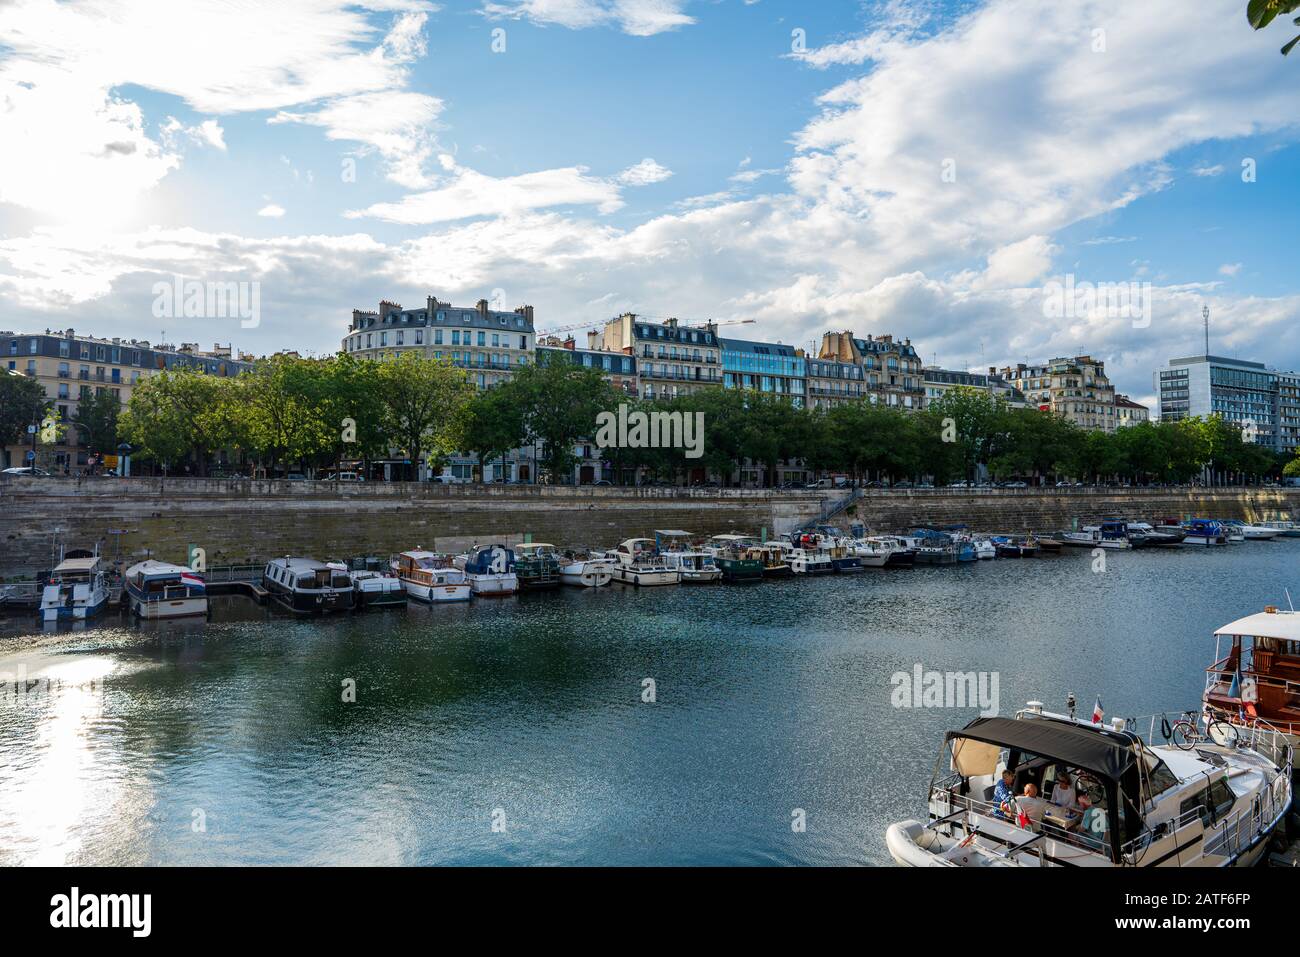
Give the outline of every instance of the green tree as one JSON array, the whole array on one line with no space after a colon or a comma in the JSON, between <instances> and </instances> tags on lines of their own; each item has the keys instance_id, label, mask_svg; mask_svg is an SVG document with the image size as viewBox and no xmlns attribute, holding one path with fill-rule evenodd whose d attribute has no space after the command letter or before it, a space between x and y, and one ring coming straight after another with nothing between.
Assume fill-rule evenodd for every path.
<instances>
[{"instance_id":1,"label":"green tree","mask_svg":"<svg viewBox=\"0 0 1300 957\"><path fill-rule=\"evenodd\" d=\"M976 388L958 387L947 391L931 405L942 428L942 438L955 446L961 460L964 475L969 480L974 479L978 465L987 465L1004 450L1006 422L1006 403L1001 399Z\"/></svg>"},{"instance_id":2,"label":"green tree","mask_svg":"<svg viewBox=\"0 0 1300 957\"><path fill-rule=\"evenodd\" d=\"M0 447L22 443L28 440L27 426L38 424L48 411L51 405L41 384L34 378L7 370L0 370Z\"/></svg>"},{"instance_id":3,"label":"green tree","mask_svg":"<svg viewBox=\"0 0 1300 957\"><path fill-rule=\"evenodd\" d=\"M480 392L468 404L460 435L457 441L460 449L474 451L478 458L480 473L487 462L499 456L503 458L510 451L524 446L529 439L521 391L504 385Z\"/></svg>"},{"instance_id":4,"label":"green tree","mask_svg":"<svg viewBox=\"0 0 1300 957\"><path fill-rule=\"evenodd\" d=\"M1300 457L1297 457L1286 464L1282 473L1285 478L1300 478Z\"/></svg>"},{"instance_id":5,"label":"green tree","mask_svg":"<svg viewBox=\"0 0 1300 957\"><path fill-rule=\"evenodd\" d=\"M567 362L544 362L519 368L509 382L497 387L508 390L517 396L524 415L529 441L541 444L541 467L554 483L571 474L578 460L573 447L583 438L595 438L597 431L597 418L601 412L613 411L620 401L627 401L626 395L606 382L598 370L574 365Z\"/></svg>"},{"instance_id":6,"label":"green tree","mask_svg":"<svg viewBox=\"0 0 1300 957\"><path fill-rule=\"evenodd\" d=\"M444 456L454 451L463 432L466 412L475 392L466 373L453 365L449 359L430 359L405 351L399 357L378 362L376 387L379 393L373 397L382 410L384 432L390 445L404 451L413 463Z\"/></svg>"},{"instance_id":7,"label":"green tree","mask_svg":"<svg viewBox=\"0 0 1300 957\"><path fill-rule=\"evenodd\" d=\"M1250 24L1255 30L1263 29L1272 23L1276 17L1293 13L1300 8L1300 0L1249 0L1247 8L1247 17ZM1296 36L1281 48L1282 55L1287 55L1300 40L1300 36ZM1296 17L1294 23L1300 26L1300 17Z\"/></svg>"},{"instance_id":8,"label":"green tree","mask_svg":"<svg viewBox=\"0 0 1300 957\"><path fill-rule=\"evenodd\" d=\"M119 416L118 431L141 454L170 466L177 466L188 458L192 459L197 474L205 476L210 455L225 445L230 437L226 408L230 395L235 389L235 380L208 375L191 369L175 369L142 379L133 390L128 406Z\"/></svg>"},{"instance_id":9,"label":"green tree","mask_svg":"<svg viewBox=\"0 0 1300 957\"><path fill-rule=\"evenodd\" d=\"M83 444L92 452L102 454L115 454L118 441L118 421L121 411L121 400L109 391L97 392L80 399L71 421L78 431Z\"/></svg>"}]
</instances>

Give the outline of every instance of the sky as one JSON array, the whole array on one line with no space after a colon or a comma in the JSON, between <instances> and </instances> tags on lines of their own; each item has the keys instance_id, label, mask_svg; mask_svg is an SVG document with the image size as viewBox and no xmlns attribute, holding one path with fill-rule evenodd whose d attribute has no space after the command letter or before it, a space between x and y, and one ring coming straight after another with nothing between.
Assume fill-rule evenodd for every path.
<instances>
[{"instance_id":1,"label":"sky","mask_svg":"<svg viewBox=\"0 0 1300 957\"><path fill-rule=\"evenodd\" d=\"M362 0L62 0L0 0L0 330L76 329L77 333L324 355L337 350L354 308L374 309L382 298L416 307L431 295L457 304L534 305L540 331L599 323L624 311L685 320L753 320L733 333L810 348L830 329L910 338L926 362L969 370L1085 353L1104 360L1119 390L1151 403L1153 372L1174 357L1203 353L1202 308L1211 308L1211 352L1300 369L1300 270L1296 270L1300 55L1279 56L1288 24L1256 34L1245 21L1245 0L843 0ZM154 286L179 276L202 283L243 282L258 291L258 317L182 315ZM1062 288L1088 291L1108 283L1126 298L1062 303Z\"/></svg>"}]
</instances>

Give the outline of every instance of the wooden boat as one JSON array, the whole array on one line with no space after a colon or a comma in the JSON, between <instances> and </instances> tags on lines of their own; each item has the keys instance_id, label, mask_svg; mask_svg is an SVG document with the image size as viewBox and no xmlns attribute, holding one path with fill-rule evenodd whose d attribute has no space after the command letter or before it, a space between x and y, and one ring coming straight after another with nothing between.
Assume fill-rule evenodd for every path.
<instances>
[{"instance_id":1,"label":"wooden boat","mask_svg":"<svg viewBox=\"0 0 1300 957\"><path fill-rule=\"evenodd\" d=\"M348 572L313 559L287 556L267 562L262 577L262 587L277 604L296 615L319 615L352 610L356 604L352 580Z\"/></svg>"},{"instance_id":2,"label":"wooden boat","mask_svg":"<svg viewBox=\"0 0 1300 957\"><path fill-rule=\"evenodd\" d=\"M396 572L409 598L424 603L463 602L472 599L472 588L463 570L455 567L451 556L418 549L402 553L396 560Z\"/></svg>"},{"instance_id":3,"label":"wooden boat","mask_svg":"<svg viewBox=\"0 0 1300 957\"><path fill-rule=\"evenodd\" d=\"M620 544L614 551L613 581L637 587L658 587L681 584L681 576L678 570L668 567L658 554L654 541L650 539L629 539Z\"/></svg>"},{"instance_id":4,"label":"wooden boat","mask_svg":"<svg viewBox=\"0 0 1300 957\"><path fill-rule=\"evenodd\" d=\"M204 580L191 567L153 560L147 560L128 567L123 584L129 607L134 614L143 619L167 619L207 615L208 601Z\"/></svg>"},{"instance_id":5,"label":"wooden boat","mask_svg":"<svg viewBox=\"0 0 1300 957\"><path fill-rule=\"evenodd\" d=\"M42 591L40 608L42 620L48 622L88 620L102 613L108 605L110 592L107 582L107 566L96 551L72 550L63 554Z\"/></svg>"},{"instance_id":6,"label":"wooden boat","mask_svg":"<svg viewBox=\"0 0 1300 957\"><path fill-rule=\"evenodd\" d=\"M787 551L779 541L748 545L741 549L739 556L740 562L757 561L762 564L762 578L790 578L794 575L787 556Z\"/></svg>"},{"instance_id":7,"label":"wooden boat","mask_svg":"<svg viewBox=\"0 0 1300 957\"><path fill-rule=\"evenodd\" d=\"M667 567L679 571L681 584L710 584L722 581L723 573L716 563L714 555L693 545L693 537L690 533L679 530L655 530L656 549L660 558Z\"/></svg>"},{"instance_id":8,"label":"wooden boat","mask_svg":"<svg viewBox=\"0 0 1300 957\"><path fill-rule=\"evenodd\" d=\"M1215 631L1216 661L1207 668L1203 702L1205 718L1225 723L1243 732L1264 724L1284 735L1293 746L1300 746L1300 613L1268 606L1261 613L1250 615L1227 624Z\"/></svg>"},{"instance_id":9,"label":"wooden boat","mask_svg":"<svg viewBox=\"0 0 1300 957\"><path fill-rule=\"evenodd\" d=\"M1109 726L1047 711L1034 702L1013 717L980 717L944 737L948 762L939 761L930 785L926 821L908 820L889 826L885 840L892 857L901 865L923 867L1250 867L1263 857L1273 834L1283 825L1292 797L1291 750L1266 733L1256 732L1232 746L1207 741L1190 750L1154 742L1154 717L1147 738L1120 718ZM993 789L1006 770L1014 776L1013 798L997 804ZM1064 807L1052 801L1062 769L1069 773L1070 794ZM1026 795L1029 784L1039 793Z\"/></svg>"},{"instance_id":10,"label":"wooden boat","mask_svg":"<svg viewBox=\"0 0 1300 957\"><path fill-rule=\"evenodd\" d=\"M521 590L528 591L546 590L559 588L563 583L560 571L563 559L554 545L543 543L526 543L516 547L515 571Z\"/></svg>"}]
</instances>

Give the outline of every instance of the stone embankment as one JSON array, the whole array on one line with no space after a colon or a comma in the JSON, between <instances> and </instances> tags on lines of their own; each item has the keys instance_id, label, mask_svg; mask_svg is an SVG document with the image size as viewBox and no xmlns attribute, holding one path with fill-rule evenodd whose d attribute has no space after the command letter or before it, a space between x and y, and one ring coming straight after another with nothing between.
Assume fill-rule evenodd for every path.
<instances>
[{"instance_id":1,"label":"stone embankment","mask_svg":"<svg viewBox=\"0 0 1300 957\"><path fill-rule=\"evenodd\" d=\"M1102 489L865 491L854 501L846 491L790 491L462 486L139 478L35 479L0 476L0 578L48 568L56 546L99 547L110 558L184 560L190 545L204 547L209 566L256 562L281 553L333 557L388 554L418 546L454 551L477 541L545 541L564 546L608 548L629 537L652 535L654 529L683 529L699 535L734 533L779 535L818 518L841 503L849 506L832 520L844 527L855 521L881 531L901 530L917 524L964 524L981 531L1051 531L1112 516L1149 520L1196 515L1253 520L1300 517L1300 490L1256 489L1106 490Z\"/></svg>"}]
</instances>

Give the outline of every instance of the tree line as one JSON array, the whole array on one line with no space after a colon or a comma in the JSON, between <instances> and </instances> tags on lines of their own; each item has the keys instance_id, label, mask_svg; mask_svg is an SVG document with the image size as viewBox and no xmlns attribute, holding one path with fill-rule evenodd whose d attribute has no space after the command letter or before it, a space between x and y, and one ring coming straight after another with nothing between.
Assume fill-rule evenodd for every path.
<instances>
[{"instance_id":1,"label":"tree line","mask_svg":"<svg viewBox=\"0 0 1300 957\"><path fill-rule=\"evenodd\" d=\"M109 393L82 398L72 422L90 451L111 454L125 441L136 458L164 470L205 475L219 461L235 471L264 474L335 467L339 462L387 459L393 455L438 468L457 452L473 454L481 468L520 448L535 447L542 481L571 481L577 444L595 439L597 416L625 404L629 412L703 414L703 457L689 459L681 448L612 448L597 450L619 480L689 483L703 476L734 485L743 466L762 474L762 484L776 485L782 466L843 474L859 481L973 480L980 476L1043 483L1058 479L1184 484L1209 470L1251 480L1300 475L1300 459L1290 461L1244 439L1240 430L1218 417L1138 424L1110 433L1085 430L1050 412L1014 408L983 390L954 388L919 412L860 401L825 409L798 408L785 398L718 387L674 398L649 400L632 397L592 370L562 359L520 367L508 381L487 390L476 390L466 372L448 361L409 354L376 362L341 354L321 359L282 354L259 362L253 371L230 379L179 368L137 382L125 409ZM0 377L0 440L9 445L25 440L27 424L49 415L51 405L38 382L22 375Z\"/></svg>"}]
</instances>

